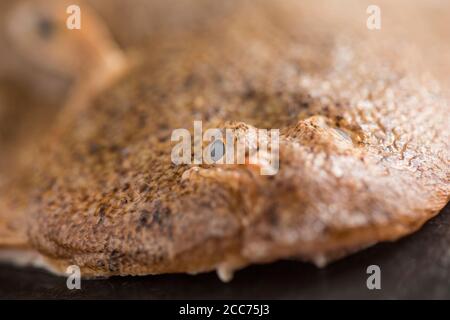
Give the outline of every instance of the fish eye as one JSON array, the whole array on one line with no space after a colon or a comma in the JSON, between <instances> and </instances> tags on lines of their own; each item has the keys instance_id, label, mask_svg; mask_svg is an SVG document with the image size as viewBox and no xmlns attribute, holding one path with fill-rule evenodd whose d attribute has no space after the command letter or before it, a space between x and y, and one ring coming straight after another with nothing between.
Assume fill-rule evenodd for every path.
<instances>
[{"instance_id":1,"label":"fish eye","mask_svg":"<svg viewBox=\"0 0 450 320\"><path fill-rule=\"evenodd\" d=\"M54 33L55 29L55 25L53 21L50 18L46 17L40 17L37 22L37 31L40 37L46 40L50 39Z\"/></svg>"}]
</instances>

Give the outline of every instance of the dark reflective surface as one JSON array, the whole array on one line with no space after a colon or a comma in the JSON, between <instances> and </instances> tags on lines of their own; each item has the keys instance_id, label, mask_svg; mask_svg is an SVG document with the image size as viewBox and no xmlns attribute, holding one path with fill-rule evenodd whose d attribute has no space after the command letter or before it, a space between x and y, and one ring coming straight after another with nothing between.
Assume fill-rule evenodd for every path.
<instances>
[{"instance_id":1,"label":"dark reflective surface","mask_svg":"<svg viewBox=\"0 0 450 320\"><path fill-rule=\"evenodd\" d=\"M439 215L430 221L417 233L394 243L381 244L337 262L324 269L318 269L311 265L298 262L281 262L268 265L250 267L237 273L233 281L227 284L222 283L214 273L195 276L181 275L173 275L138 277L119 277L106 280L83 280L81 290L67 290L66 279L55 277L43 271L32 269L19 269L4 265L0 265L0 298L72 298L167 299L203 298L208 299L314 299L318 298L331 299L359 298L363 299L396 298L429 298L450 299L450 206L448 205ZM381 267L381 290L369 291L366 286L366 267L375 263Z\"/></svg>"}]
</instances>

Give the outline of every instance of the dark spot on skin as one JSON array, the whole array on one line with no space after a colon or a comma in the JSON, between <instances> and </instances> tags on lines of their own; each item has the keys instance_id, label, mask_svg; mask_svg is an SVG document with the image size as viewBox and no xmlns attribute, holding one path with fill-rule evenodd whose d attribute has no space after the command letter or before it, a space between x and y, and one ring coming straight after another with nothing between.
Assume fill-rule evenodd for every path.
<instances>
[{"instance_id":1,"label":"dark spot on skin","mask_svg":"<svg viewBox=\"0 0 450 320\"><path fill-rule=\"evenodd\" d=\"M159 225L160 226L162 225L164 217L167 213L167 211L163 211L155 210L153 214L153 222Z\"/></svg>"},{"instance_id":2,"label":"dark spot on skin","mask_svg":"<svg viewBox=\"0 0 450 320\"><path fill-rule=\"evenodd\" d=\"M106 210L106 206L102 204L98 209L98 214L99 218L97 224L98 225L103 223L105 216Z\"/></svg>"},{"instance_id":3,"label":"dark spot on skin","mask_svg":"<svg viewBox=\"0 0 450 320\"><path fill-rule=\"evenodd\" d=\"M99 208L99 212L98 210L100 216L104 215L102 216L104 216L106 210L106 206L105 205L101 205Z\"/></svg>"},{"instance_id":4,"label":"dark spot on skin","mask_svg":"<svg viewBox=\"0 0 450 320\"><path fill-rule=\"evenodd\" d=\"M204 115L203 119L204 121L208 121L210 120L212 115L211 116L211 112L206 112Z\"/></svg>"},{"instance_id":5,"label":"dark spot on skin","mask_svg":"<svg viewBox=\"0 0 450 320\"><path fill-rule=\"evenodd\" d=\"M142 210L139 219L139 226L143 227L147 226L149 217L150 216L150 212L147 210Z\"/></svg>"},{"instance_id":6,"label":"dark spot on skin","mask_svg":"<svg viewBox=\"0 0 450 320\"><path fill-rule=\"evenodd\" d=\"M116 144L111 144L113 145L110 145L108 149L109 149L110 152L114 153L118 153L120 152L122 148L121 149L120 145Z\"/></svg>"},{"instance_id":7,"label":"dark spot on skin","mask_svg":"<svg viewBox=\"0 0 450 320\"><path fill-rule=\"evenodd\" d=\"M195 84L197 80L195 75L191 74L188 76L187 76L185 80L183 85L184 85L185 88L190 88Z\"/></svg>"},{"instance_id":8,"label":"dark spot on skin","mask_svg":"<svg viewBox=\"0 0 450 320\"><path fill-rule=\"evenodd\" d=\"M243 96L244 100L248 100L253 99L257 96L257 93L255 89L251 87L248 87L244 92Z\"/></svg>"},{"instance_id":9,"label":"dark spot on skin","mask_svg":"<svg viewBox=\"0 0 450 320\"><path fill-rule=\"evenodd\" d=\"M161 202L156 201L152 209L149 210L145 209L141 211L138 222L138 228L146 227L144 228L150 227L155 225L159 228L164 228L167 224L168 218L171 213L170 208L162 206Z\"/></svg>"},{"instance_id":10,"label":"dark spot on skin","mask_svg":"<svg viewBox=\"0 0 450 320\"><path fill-rule=\"evenodd\" d=\"M165 123L159 123L158 126L159 130L165 130L169 129L169 128L168 124L164 122Z\"/></svg>"},{"instance_id":11,"label":"dark spot on skin","mask_svg":"<svg viewBox=\"0 0 450 320\"><path fill-rule=\"evenodd\" d=\"M98 260L96 263L96 267L100 268L104 268L105 266L105 262L101 260Z\"/></svg>"},{"instance_id":12,"label":"dark spot on skin","mask_svg":"<svg viewBox=\"0 0 450 320\"><path fill-rule=\"evenodd\" d=\"M276 204L272 204L266 209L266 213L269 220L270 225L274 226L275 227L279 225L279 216L277 213L277 206Z\"/></svg>"},{"instance_id":13,"label":"dark spot on skin","mask_svg":"<svg viewBox=\"0 0 450 320\"><path fill-rule=\"evenodd\" d=\"M89 153L92 155L96 154L100 151L101 147L99 144L95 143L90 143L89 146Z\"/></svg>"},{"instance_id":14,"label":"dark spot on skin","mask_svg":"<svg viewBox=\"0 0 450 320\"><path fill-rule=\"evenodd\" d=\"M269 219L270 225L274 226L275 227L279 224L279 220L278 220L279 218L275 212L270 212L269 215Z\"/></svg>"},{"instance_id":15,"label":"dark spot on skin","mask_svg":"<svg viewBox=\"0 0 450 320\"><path fill-rule=\"evenodd\" d=\"M41 17L38 21L37 27L40 37L47 40L51 38L53 35L55 31L55 25L52 20L46 17Z\"/></svg>"},{"instance_id":16,"label":"dark spot on skin","mask_svg":"<svg viewBox=\"0 0 450 320\"><path fill-rule=\"evenodd\" d=\"M344 120L343 116L339 115L336 116L336 121L339 122L343 121Z\"/></svg>"},{"instance_id":17,"label":"dark spot on skin","mask_svg":"<svg viewBox=\"0 0 450 320\"><path fill-rule=\"evenodd\" d=\"M159 135L158 138L158 142L162 143L168 140L168 136L164 135Z\"/></svg>"},{"instance_id":18,"label":"dark spot on skin","mask_svg":"<svg viewBox=\"0 0 450 320\"><path fill-rule=\"evenodd\" d=\"M144 113L140 113L138 116L138 124L139 128L144 128L147 124L147 117Z\"/></svg>"},{"instance_id":19,"label":"dark spot on skin","mask_svg":"<svg viewBox=\"0 0 450 320\"><path fill-rule=\"evenodd\" d=\"M150 191L151 189L151 188L147 183L146 185L145 183L141 185L139 189L139 192L142 193L146 193Z\"/></svg>"},{"instance_id":20,"label":"dark spot on skin","mask_svg":"<svg viewBox=\"0 0 450 320\"><path fill-rule=\"evenodd\" d=\"M108 268L110 272L115 272L119 271L120 263L120 258L123 256L117 250L113 250L110 255L108 261Z\"/></svg>"},{"instance_id":21,"label":"dark spot on skin","mask_svg":"<svg viewBox=\"0 0 450 320\"><path fill-rule=\"evenodd\" d=\"M105 268L105 261L101 260L97 260L96 264L95 262L96 267L101 269Z\"/></svg>"}]
</instances>

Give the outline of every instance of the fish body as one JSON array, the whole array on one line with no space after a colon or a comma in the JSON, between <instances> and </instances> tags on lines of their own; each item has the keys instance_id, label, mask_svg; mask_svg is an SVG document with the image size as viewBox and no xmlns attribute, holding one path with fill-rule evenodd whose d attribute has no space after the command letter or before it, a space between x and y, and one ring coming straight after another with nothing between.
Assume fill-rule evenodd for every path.
<instances>
[{"instance_id":1,"label":"fish body","mask_svg":"<svg viewBox=\"0 0 450 320\"><path fill-rule=\"evenodd\" d=\"M449 60L433 76L427 73L440 58L423 65L415 60L425 54L421 34L413 35L417 45L397 41L404 31L400 26L375 34L350 18L362 7L345 10L323 5L301 4L287 1L282 4L266 3L257 6L244 2L204 22L203 32L179 30L156 40L141 62L130 69L105 90L89 100L89 104L53 127L35 157L29 179L25 201L18 201L23 219L19 227L23 246L39 252L46 266L61 274L69 265L78 264L86 277L172 273L197 273L217 270L222 280L229 280L234 271L251 264L294 258L313 262L319 266L381 241L392 241L417 230L446 204L449 198L449 97L444 85L449 81L443 71L450 66ZM173 131L180 128L191 129L195 121L202 121L204 128L232 129L236 139L255 129L279 129L279 169L275 175L260 175L263 162L236 164L174 164L171 159ZM384 29L401 14L400 8L391 8ZM441 31L438 22L429 24Z\"/></svg>"}]
</instances>

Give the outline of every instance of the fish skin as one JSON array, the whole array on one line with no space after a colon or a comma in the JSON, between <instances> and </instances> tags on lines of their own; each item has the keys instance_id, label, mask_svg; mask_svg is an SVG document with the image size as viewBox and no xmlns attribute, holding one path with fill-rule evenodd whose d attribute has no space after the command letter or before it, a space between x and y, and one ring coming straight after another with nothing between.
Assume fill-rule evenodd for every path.
<instances>
[{"instance_id":1,"label":"fish skin","mask_svg":"<svg viewBox=\"0 0 450 320\"><path fill-rule=\"evenodd\" d=\"M195 273L217 270L222 280L229 280L233 271L254 263L265 263L287 258L297 258L321 265L381 241L391 241L415 231L449 201L449 94L439 86L446 83L445 78L427 76L421 66L412 62L422 51L398 42L397 32L372 35L349 22L341 27L350 32L348 38L339 38L334 31L342 23L332 15L323 17L328 29L312 19L299 19L283 6L263 5L256 7L243 4L220 19L207 23L209 32L204 34L184 33L173 35L159 41L143 62L95 99L64 126L56 124L33 163L32 192L37 195L24 209L27 244L42 254L54 271L63 272L68 265L77 264L85 277L171 273ZM177 166L172 164L170 134L176 128L191 128L194 120L202 120L205 127L234 128L240 135L251 128L280 128L280 171L272 177L260 176L258 166L243 165ZM299 12L316 11L307 5L299 5Z\"/></svg>"}]
</instances>

